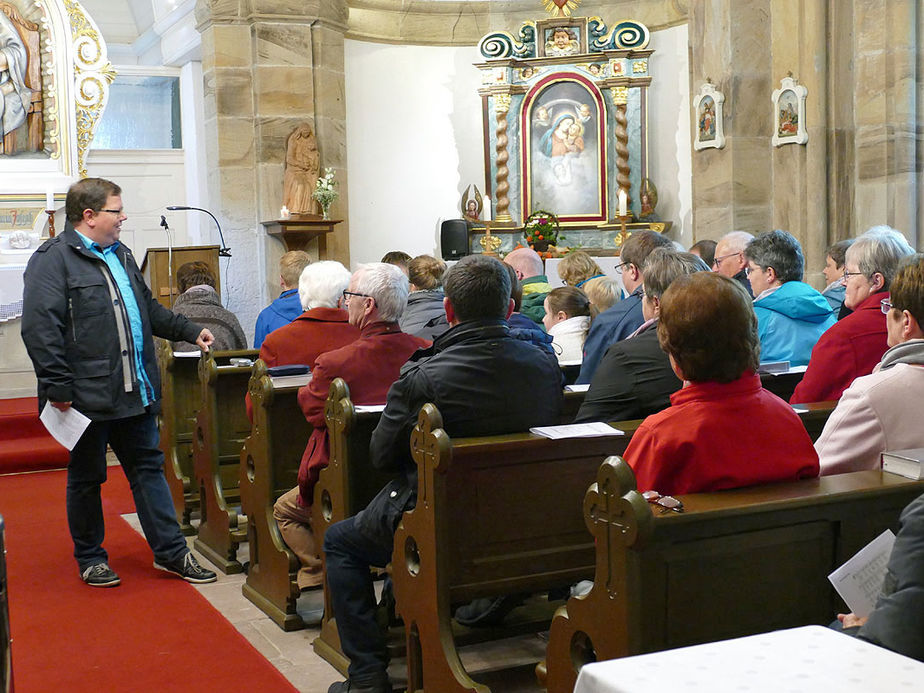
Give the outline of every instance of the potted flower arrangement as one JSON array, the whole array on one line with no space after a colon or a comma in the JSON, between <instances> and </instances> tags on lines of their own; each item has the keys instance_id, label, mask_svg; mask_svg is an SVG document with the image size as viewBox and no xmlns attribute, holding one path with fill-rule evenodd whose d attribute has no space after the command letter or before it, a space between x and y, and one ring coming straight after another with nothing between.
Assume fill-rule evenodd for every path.
<instances>
[{"instance_id":1,"label":"potted flower arrangement","mask_svg":"<svg viewBox=\"0 0 924 693\"><path fill-rule=\"evenodd\" d=\"M331 204L340 196L336 188L337 184L334 180L334 173L332 168L325 168L325 175L317 180L312 196L318 202L321 207L323 220L329 219L329 212Z\"/></svg>"},{"instance_id":2,"label":"potted flower arrangement","mask_svg":"<svg viewBox=\"0 0 924 693\"><path fill-rule=\"evenodd\" d=\"M523 231L527 244L537 252L542 253L548 251L550 247L557 247L558 241L566 237L560 231L559 220L555 214L544 210L538 210L531 213L525 220L523 226Z\"/></svg>"}]
</instances>

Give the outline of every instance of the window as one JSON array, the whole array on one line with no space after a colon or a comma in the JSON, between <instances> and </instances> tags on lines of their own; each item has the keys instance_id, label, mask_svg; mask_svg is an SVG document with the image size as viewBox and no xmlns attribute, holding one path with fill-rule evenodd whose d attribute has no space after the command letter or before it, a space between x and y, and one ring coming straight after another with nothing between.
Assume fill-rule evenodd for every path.
<instances>
[{"instance_id":1,"label":"window","mask_svg":"<svg viewBox=\"0 0 924 693\"><path fill-rule=\"evenodd\" d=\"M108 102L92 142L91 149L182 149L179 76L118 75L110 88Z\"/></svg>"}]
</instances>

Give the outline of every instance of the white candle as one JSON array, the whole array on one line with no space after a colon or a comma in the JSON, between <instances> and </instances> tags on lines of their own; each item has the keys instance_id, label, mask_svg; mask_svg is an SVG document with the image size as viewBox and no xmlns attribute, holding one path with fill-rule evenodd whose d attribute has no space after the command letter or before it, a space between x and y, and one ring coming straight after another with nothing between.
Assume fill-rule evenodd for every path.
<instances>
[{"instance_id":1,"label":"white candle","mask_svg":"<svg viewBox=\"0 0 924 693\"><path fill-rule=\"evenodd\" d=\"M618 214L621 218L627 216L627 194L625 189L620 188L618 195Z\"/></svg>"},{"instance_id":2,"label":"white candle","mask_svg":"<svg viewBox=\"0 0 924 693\"><path fill-rule=\"evenodd\" d=\"M46 210L54 210L54 196L53 189L49 188L46 191Z\"/></svg>"},{"instance_id":3,"label":"white candle","mask_svg":"<svg viewBox=\"0 0 924 693\"><path fill-rule=\"evenodd\" d=\"M483 213L484 221L491 221L491 200L490 196L485 195L483 198Z\"/></svg>"},{"instance_id":4,"label":"white candle","mask_svg":"<svg viewBox=\"0 0 924 693\"><path fill-rule=\"evenodd\" d=\"M290 212L284 204L281 208L280 213L280 218L283 219L288 219L290 216Z\"/></svg>"}]
</instances>

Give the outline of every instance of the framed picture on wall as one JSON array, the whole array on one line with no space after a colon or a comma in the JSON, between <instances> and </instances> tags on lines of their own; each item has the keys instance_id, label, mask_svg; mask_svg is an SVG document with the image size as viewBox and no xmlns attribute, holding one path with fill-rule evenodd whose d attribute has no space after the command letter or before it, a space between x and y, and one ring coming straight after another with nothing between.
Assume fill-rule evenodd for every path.
<instances>
[{"instance_id":1,"label":"framed picture on wall","mask_svg":"<svg viewBox=\"0 0 924 693\"><path fill-rule=\"evenodd\" d=\"M795 81L791 75L782 79L780 88L775 90L772 95L774 110L774 130L772 140L773 146L781 146L787 144L806 144L808 137L805 120L807 89Z\"/></svg>"},{"instance_id":2,"label":"framed picture on wall","mask_svg":"<svg viewBox=\"0 0 924 693\"><path fill-rule=\"evenodd\" d=\"M694 97L693 105L695 124L694 150L700 150L707 148L723 148L725 144L724 125L724 94L716 89L709 79L701 87L699 94Z\"/></svg>"},{"instance_id":3,"label":"framed picture on wall","mask_svg":"<svg viewBox=\"0 0 924 693\"><path fill-rule=\"evenodd\" d=\"M607 217L606 112L601 92L588 77L572 72L560 72L539 81L526 95L521 113L522 152L522 219L539 208L551 211L564 223L605 221Z\"/></svg>"}]
</instances>

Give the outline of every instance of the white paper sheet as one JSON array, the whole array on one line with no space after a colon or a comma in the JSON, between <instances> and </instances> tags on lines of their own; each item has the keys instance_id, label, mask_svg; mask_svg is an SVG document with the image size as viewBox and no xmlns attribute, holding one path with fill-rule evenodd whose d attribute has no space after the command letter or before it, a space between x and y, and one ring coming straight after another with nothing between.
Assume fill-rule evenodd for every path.
<instances>
[{"instance_id":1,"label":"white paper sheet","mask_svg":"<svg viewBox=\"0 0 924 693\"><path fill-rule=\"evenodd\" d=\"M72 450L90 423L90 419L72 407L64 411L58 410L53 406L47 401L40 415L40 419L50 434L64 447L68 450Z\"/></svg>"},{"instance_id":2,"label":"white paper sheet","mask_svg":"<svg viewBox=\"0 0 924 693\"><path fill-rule=\"evenodd\" d=\"M565 386L564 389L567 392L588 392L590 385L588 382L587 384L574 384Z\"/></svg>"},{"instance_id":3,"label":"white paper sheet","mask_svg":"<svg viewBox=\"0 0 924 693\"><path fill-rule=\"evenodd\" d=\"M835 571L828 576L832 584L853 612L860 617L867 617L872 612L882 587L888 562L895 539L894 533L890 530L886 530Z\"/></svg>"},{"instance_id":4,"label":"white paper sheet","mask_svg":"<svg viewBox=\"0 0 924 693\"><path fill-rule=\"evenodd\" d=\"M605 423L597 422L590 423L571 424L543 427L535 427L530 429L531 433L552 439L609 436L623 436L624 432Z\"/></svg>"}]
</instances>

